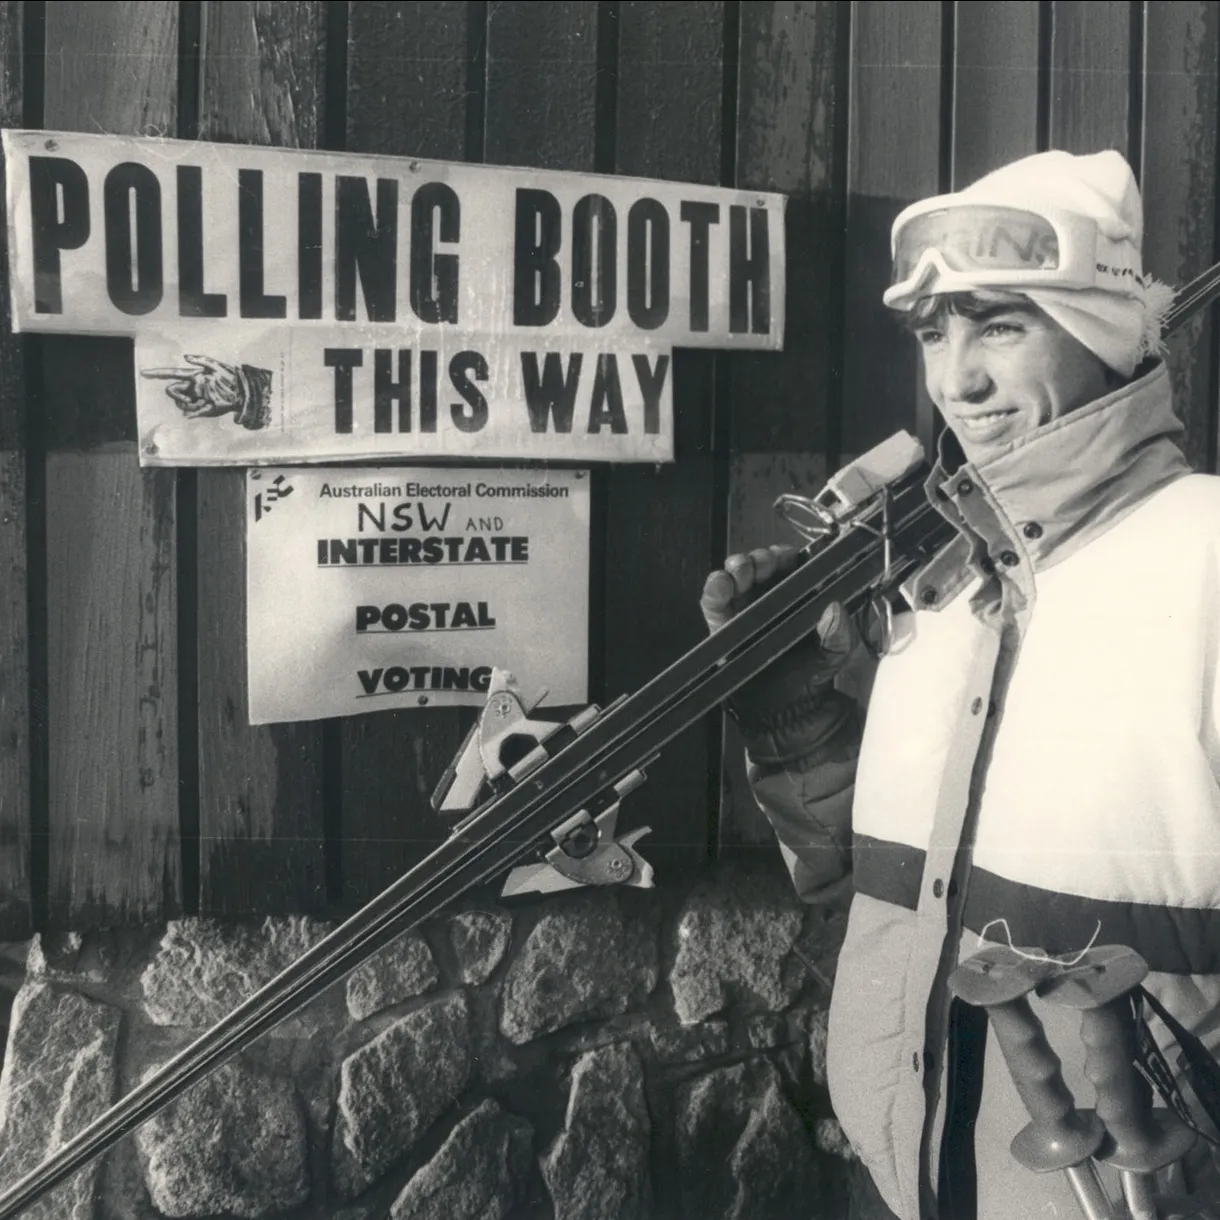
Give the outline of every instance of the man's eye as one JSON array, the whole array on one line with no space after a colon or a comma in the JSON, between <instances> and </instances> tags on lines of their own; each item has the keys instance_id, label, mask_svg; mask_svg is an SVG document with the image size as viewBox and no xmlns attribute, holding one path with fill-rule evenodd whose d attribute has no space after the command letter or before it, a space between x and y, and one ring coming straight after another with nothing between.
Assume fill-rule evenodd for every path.
<instances>
[{"instance_id":1,"label":"man's eye","mask_svg":"<svg viewBox=\"0 0 1220 1220\"><path fill-rule=\"evenodd\" d=\"M1023 329L1019 324L1012 322L997 322L988 323L985 333L989 336L1001 338L1015 336L1023 333Z\"/></svg>"},{"instance_id":2,"label":"man's eye","mask_svg":"<svg viewBox=\"0 0 1220 1220\"><path fill-rule=\"evenodd\" d=\"M944 336L943 332L933 329L921 329L915 332L917 340L922 346L926 347L933 346L943 340Z\"/></svg>"}]
</instances>

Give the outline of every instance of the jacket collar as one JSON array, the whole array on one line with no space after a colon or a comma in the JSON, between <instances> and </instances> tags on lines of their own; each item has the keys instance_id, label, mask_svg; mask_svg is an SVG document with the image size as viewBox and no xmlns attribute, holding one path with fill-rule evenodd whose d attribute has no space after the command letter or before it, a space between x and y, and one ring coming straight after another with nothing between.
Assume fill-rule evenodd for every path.
<instances>
[{"instance_id":1,"label":"jacket collar","mask_svg":"<svg viewBox=\"0 0 1220 1220\"><path fill-rule=\"evenodd\" d=\"M942 605L974 575L1011 568L1014 579L1050 568L1113 526L1157 490L1191 471L1175 439L1184 428L1173 412L1170 377L1164 363L1158 363L1137 380L1012 442L1001 452L978 465L963 461L955 438L947 428L941 436L938 461L926 485L930 501L958 529L959 537L918 574L913 591L913 605Z\"/></svg>"}]
</instances>

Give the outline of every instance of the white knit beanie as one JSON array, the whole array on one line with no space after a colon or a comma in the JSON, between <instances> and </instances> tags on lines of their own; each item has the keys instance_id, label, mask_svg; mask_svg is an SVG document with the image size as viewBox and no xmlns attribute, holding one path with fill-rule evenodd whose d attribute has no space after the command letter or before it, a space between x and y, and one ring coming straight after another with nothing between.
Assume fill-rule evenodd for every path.
<instances>
[{"instance_id":1,"label":"white knit beanie","mask_svg":"<svg viewBox=\"0 0 1220 1220\"><path fill-rule=\"evenodd\" d=\"M1139 190L1129 164L1117 151L1110 150L1081 156L1054 150L1022 158L987 175L963 190L916 206L922 211L932 202L943 208L980 203L1031 210L1054 209L1088 217L1096 222L1100 233L1098 285L1091 287L1013 285L1011 290L1025 295L1106 364L1128 378L1143 357L1161 351L1161 325L1173 291L1142 273L1143 212ZM925 295L966 290L960 282L937 288L937 271L932 267L928 280L903 293L887 292L884 302L892 308L906 310ZM1126 273L1107 276L1104 267L1126 268ZM896 219L892 233L895 238L907 214Z\"/></svg>"}]
</instances>

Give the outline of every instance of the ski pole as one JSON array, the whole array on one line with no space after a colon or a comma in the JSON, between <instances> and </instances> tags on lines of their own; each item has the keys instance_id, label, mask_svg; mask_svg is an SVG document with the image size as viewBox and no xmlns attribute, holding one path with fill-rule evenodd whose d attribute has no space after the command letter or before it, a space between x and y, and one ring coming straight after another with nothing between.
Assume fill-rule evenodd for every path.
<instances>
[{"instance_id":1,"label":"ski pole","mask_svg":"<svg viewBox=\"0 0 1220 1220\"><path fill-rule=\"evenodd\" d=\"M1078 1109L1062 1077L1060 1061L1048 1043L1040 1022L1027 998L1059 969L1058 964L1027 959L1006 946L990 946L961 964L948 979L949 990L963 1001L985 1009L1017 1090L1032 1120L1011 1142L1012 1156L1035 1173L1064 1172L1087 1220L1120 1220L1091 1159L1105 1140L1105 1129L1099 1115Z\"/></svg>"},{"instance_id":2,"label":"ski pole","mask_svg":"<svg viewBox=\"0 0 1220 1220\"><path fill-rule=\"evenodd\" d=\"M1039 992L1047 1002L1081 1011L1081 1037L1086 1049L1085 1073L1097 1092L1096 1112L1108 1135L1096 1158L1119 1170L1124 1200L1133 1220L1158 1220L1153 1193L1156 1172L1180 1160L1195 1142L1196 1136L1171 1110L1153 1108L1151 1086L1136 1068L1138 1052L1136 1016L1130 1002L1130 992L1145 979L1149 967L1136 951L1119 946L1105 946L1090 950L1080 961L1048 980Z\"/></svg>"}]
</instances>

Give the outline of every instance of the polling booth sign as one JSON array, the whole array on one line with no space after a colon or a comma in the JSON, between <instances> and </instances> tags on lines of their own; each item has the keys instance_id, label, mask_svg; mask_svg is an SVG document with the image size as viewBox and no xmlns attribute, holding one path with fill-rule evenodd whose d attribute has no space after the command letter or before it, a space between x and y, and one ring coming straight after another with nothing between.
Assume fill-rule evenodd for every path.
<instances>
[{"instance_id":1,"label":"polling booth sign","mask_svg":"<svg viewBox=\"0 0 1220 1220\"><path fill-rule=\"evenodd\" d=\"M613 176L186 141L8 130L4 134L13 315L15 329L136 336L141 460L149 464L301 462L427 455L657 462L672 459L670 352L675 347L779 350L784 332L784 196Z\"/></svg>"},{"instance_id":2,"label":"polling booth sign","mask_svg":"<svg viewBox=\"0 0 1220 1220\"><path fill-rule=\"evenodd\" d=\"M494 667L514 673L526 693L548 692L548 703L561 705L587 702L587 631L589 567L589 479L586 470L533 471L465 467L256 467L247 473L247 543L249 708L251 724L345 716L381 709L483 704Z\"/></svg>"}]
</instances>

